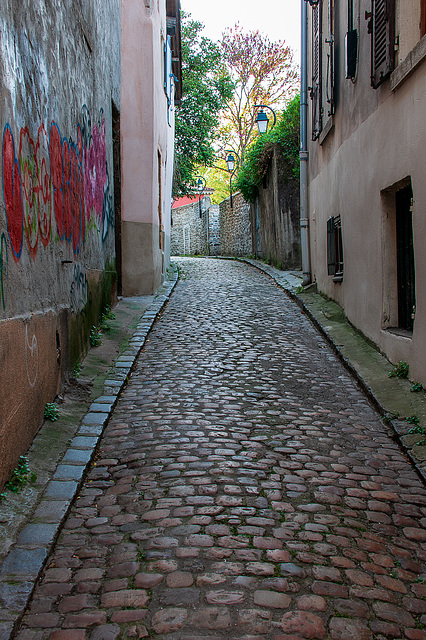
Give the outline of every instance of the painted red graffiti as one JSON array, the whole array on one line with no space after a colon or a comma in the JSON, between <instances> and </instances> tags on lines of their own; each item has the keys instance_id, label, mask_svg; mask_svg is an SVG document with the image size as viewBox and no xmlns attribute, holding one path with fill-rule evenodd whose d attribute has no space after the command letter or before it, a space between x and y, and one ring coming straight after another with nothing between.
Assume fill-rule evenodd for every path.
<instances>
[{"instance_id":1,"label":"painted red graffiti","mask_svg":"<svg viewBox=\"0 0 426 640\"><path fill-rule=\"evenodd\" d=\"M2 165L3 191L7 222L7 228L12 251L13 258L17 263L20 259L23 243L23 207L21 189L21 180L18 160L15 155L14 141L10 127L6 124L3 137Z\"/></svg>"},{"instance_id":2,"label":"painted red graffiti","mask_svg":"<svg viewBox=\"0 0 426 640\"><path fill-rule=\"evenodd\" d=\"M95 212L100 220L102 217L104 194L104 190L107 183L106 158L105 131L105 121L103 119L100 132L97 126L93 127L91 145L85 150L84 162L85 188L86 212L89 217L91 210Z\"/></svg>"},{"instance_id":3,"label":"painted red graffiti","mask_svg":"<svg viewBox=\"0 0 426 640\"><path fill-rule=\"evenodd\" d=\"M78 254L85 240L86 222L94 214L105 240L110 218L105 223L105 195L109 188L106 159L105 120L98 126L86 127L84 141L81 126L77 126L77 143L62 137L59 127L53 121L48 134L43 124L39 127L36 144L31 137L28 127L21 128L18 158L16 156L13 136L10 126L6 125L3 138L3 193L6 211L8 236L11 244L14 261L20 261L24 235L33 260L37 255L39 243L47 247L52 236L52 212L53 210L59 239L72 244L74 254Z\"/></svg>"},{"instance_id":4,"label":"painted red graffiti","mask_svg":"<svg viewBox=\"0 0 426 640\"><path fill-rule=\"evenodd\" d=\"M43 124L39 127L36 145L31 139L27 126L20 131L19 163L21 172L21 181L24 198L24 231L30 254L34 258L37 253L39 239L45 247L49 243L51 232L51 183L49 174L47 170L47 164L49 163L47 134Z\"/></svg>"}]
</instances>

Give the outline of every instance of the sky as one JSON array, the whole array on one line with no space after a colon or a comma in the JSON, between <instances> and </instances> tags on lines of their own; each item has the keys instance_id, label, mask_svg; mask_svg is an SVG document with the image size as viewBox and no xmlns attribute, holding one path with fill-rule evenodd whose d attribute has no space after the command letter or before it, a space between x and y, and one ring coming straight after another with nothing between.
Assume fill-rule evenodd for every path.
<instances>
[{"instance_id":1,"label":"sky","mask_svg":"<svg viewBox=\"0 0 426 640\"><path fill-rule=\"evenodd\" d=\"M299 64L300 52L300 0L262 0L261 2L253 0L181 0L181 8L194 18L204 23L205 28L202 34L213 40L219 39L223 31L228 27L232 27L238 21L245 31L258 29L272 41L283 40L294 51L294 61Z\"/></svg>"}]
</instances>

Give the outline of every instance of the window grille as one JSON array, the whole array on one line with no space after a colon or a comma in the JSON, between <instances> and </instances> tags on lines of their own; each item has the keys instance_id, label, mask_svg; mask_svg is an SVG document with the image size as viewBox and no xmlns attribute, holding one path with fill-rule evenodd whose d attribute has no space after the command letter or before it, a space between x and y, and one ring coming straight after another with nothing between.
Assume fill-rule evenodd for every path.
<instances>
[{"instance_id":1,"label":"window grille","mask_svg":"<svg viewBox=\"0 0 426 640\"><path fill-rule=\"evenodd\" d=\"M327 249L328 271L328 275L333 276L333 280L340 283L343 279L343 250L342 233L341 220L340 216L332 216L327 221Z\"/></svg>"}]
</instances>

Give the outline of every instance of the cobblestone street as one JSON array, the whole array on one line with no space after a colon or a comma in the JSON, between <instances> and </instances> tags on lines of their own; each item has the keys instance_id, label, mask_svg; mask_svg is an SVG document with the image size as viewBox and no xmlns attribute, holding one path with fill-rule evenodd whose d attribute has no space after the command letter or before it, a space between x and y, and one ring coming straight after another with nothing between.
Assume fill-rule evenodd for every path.
<instances>
[{"instance_id":1,"label":"cobblestone street","mask_svg":"<svg viewBox=\"0 0 426 640\"><path fill-rule=\"evenodd\" d=\"M63 529L16 637L20 640L107 640L134 638L178 640L426 640L426 488L394 440L390 428L384 424L330 348L303 313L268 277L246 264L229 260L177 259L181 278L160 320L155 325L105 431L95 462Z\"/></svg>"}]
</instances>

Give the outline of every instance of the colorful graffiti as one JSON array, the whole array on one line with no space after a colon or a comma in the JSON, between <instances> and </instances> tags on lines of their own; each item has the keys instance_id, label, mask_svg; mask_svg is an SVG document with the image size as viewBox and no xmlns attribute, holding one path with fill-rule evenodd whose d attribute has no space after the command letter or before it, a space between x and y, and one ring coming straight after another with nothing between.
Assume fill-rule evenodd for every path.
<instances>
[{"instance_id":1,"label":"colorful graffiti","mask_svg":"<svg viewBox=\"0 0 426 640\"><path fill-rule=\"evenodd\" d=\"M74 255L78 254L85 241L87 224L93 214L104 241L114 221L112 211L112 198L106 160L105 121L101 112L101 121L93 127L87 107L83 107L81 121L77 127L77 142L63 136L58 125L52 121L48 134L43 123L38 129L36 143L32 138L27 127L21 129L18 154L10 124L5 125L3 137L2 157L3 196L6 213L7 231L15 263L20 260L25 239L31 257L35 259L40 243L46 247L52 239L52 212L55 220L59 242L72 243Z\"/></svg>"},{"instance_id":2,"label":"colorful graffiti","mask_svg":"<svg viewBox=\"0 0 426 640\"><path fill-rule=\"evenodd\" d=\"M77 263L74 265L73 278L70 291L70 304L71 312L75 314L82 310L85 306L88 300L89 287L85 270Z\"/></svg>"},{"instance_id":3,"label":"colorful graffiti","mask_svg":"<svg viewBox=\"0 0 426 640\"><path fill-rule=\"evenodd\" d=\"M7 275L8 261L7 241L4 232L0 239L0 300L4 311L5 307L6 296L5 291L5 283Z\"/></svg>"}]
</instances>

